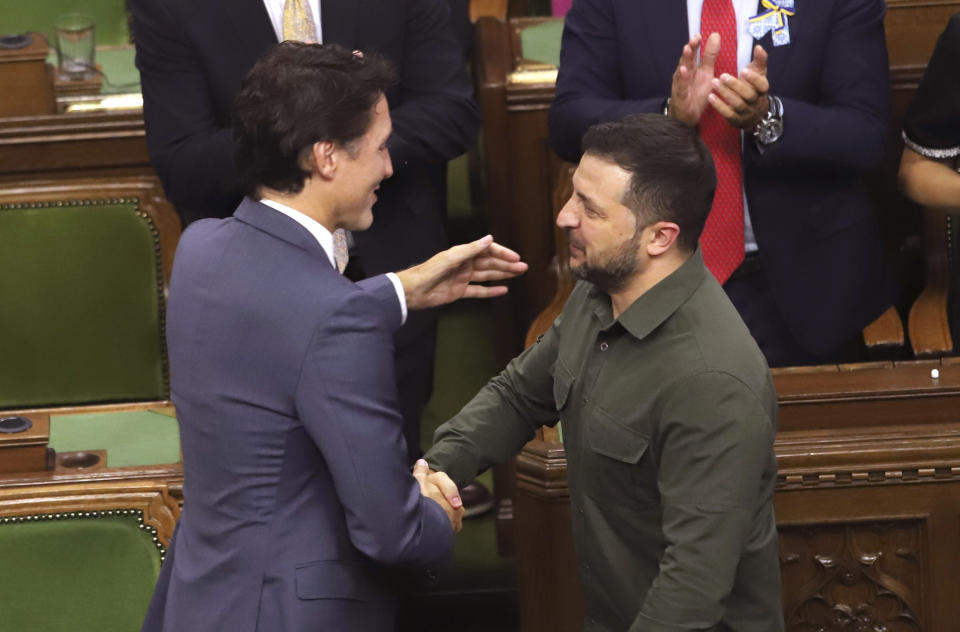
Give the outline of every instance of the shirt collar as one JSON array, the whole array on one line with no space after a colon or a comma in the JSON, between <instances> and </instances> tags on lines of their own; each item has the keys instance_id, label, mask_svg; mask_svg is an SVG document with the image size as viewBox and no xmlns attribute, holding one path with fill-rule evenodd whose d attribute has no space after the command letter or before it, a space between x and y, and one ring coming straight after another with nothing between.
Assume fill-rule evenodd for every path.
<instances>
[{"instance_id":1,"label":"shirt collar","mask_svg":"<svg viewBox=\"0 0 960 632\"><path fill-rule=\"evenodd\" d=\"M677 269L643 294L616 319L630 334L639 339L643 339L679 309L702 283L709 273L703 263L700 247ZM595 302L594 311L603 329L613 324L610 300L608 294L593 286L590 291L590 297Z\"/></svg>"},{"instance_id":2,"label":"shirt collar","mask_svg":"<svg viewBox=\"0 0 960 632\"><path fill-rule=\"evenodd\" d=\"M336 269L336 266L333 254L333 237L331 232L325 227L314 219L301 212L273 200L262 198L259 202L289 217L301 225L309 231L317 241L323 249L332 266Z\"/></svg>"}]
</instances>

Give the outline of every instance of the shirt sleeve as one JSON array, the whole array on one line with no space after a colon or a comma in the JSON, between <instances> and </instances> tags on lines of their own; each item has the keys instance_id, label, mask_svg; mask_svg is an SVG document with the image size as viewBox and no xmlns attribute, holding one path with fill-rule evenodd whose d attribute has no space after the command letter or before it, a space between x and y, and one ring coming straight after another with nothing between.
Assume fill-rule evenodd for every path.
<instances>
[{"instance_id":1,"label":"shirt sleeve","mask_svg":"<svg viewBox=\"0 0 960 632\"><path fill-rule=\"evenodd\" d=\"M405 297L405 293L401 282L398 276L394 272L389 272L385 275L391 282L397 295L401 310L401 324L405 323L407 318L408 310Z\"/></svg>"},{"instance_id":2,"label":"shirt sleeve","mask_svg":"<svg viewBox=\"0 0 960 632\"><path fill-rule=\"evenodd\" d=\"M952 16L945 31L939 38L922 80L905 117L903 137L906 145L917 153L933 159L951 158L960 155L960 75L957 71L957 66L960 61L960 12Z\"/></svg>"},{"instance_id":3,"label":"shirt sleeve","mask_svg":"<svg viewBox=\"0 0 960 632\"><path fill-rule=\"evenodd\" d=\"M536 430L543 425L555 425L558 419L553 396L553 366L556 360L561 316L542 337L511 362L501 374L494 378L454 417L439 427L434 433L434 444L424 457L433 469L446 472L459 487L473 480L476 475L494 464L506 461L534 437Z\"/></svg>"},{"instance_id":4,"label":"shirt sleeve","mask_svg":"<svg viewBox=\"0 0 960 632\"><path fill-rule=\"evenodd\" d=\"M674 388L665 403L661 426L652 440L658 467L658 486L662 501L662 528L666 544L658 572L630 632L667 632L714 629L723 616L723 605L731 590L755 517L771 501L772 488L763 475L771 466L775 426L758 397L738 379L726 373L712 372L690 377Z\"/></svg>"}]
</instances>

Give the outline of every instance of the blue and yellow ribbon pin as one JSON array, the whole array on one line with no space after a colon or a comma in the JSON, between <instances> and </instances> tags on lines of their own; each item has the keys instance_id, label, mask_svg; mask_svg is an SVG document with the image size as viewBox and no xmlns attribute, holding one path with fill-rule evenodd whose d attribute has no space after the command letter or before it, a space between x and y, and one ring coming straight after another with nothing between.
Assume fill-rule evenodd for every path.
<instances>
[{"instance_id":1,"label":"blue and yellow ribbon pin","mask_svg":"<svg viewBox=\"0 0 960 632\"><path fill-rule=\"evenodd\" d=\"M766 10L748 19L748 30L754 39L760 39L768 32L772 31L773 46L782 46L790 43L790 38L788 17L795 15L794 0L762 0L762 7Z\"/></svg>"}]
</instances>

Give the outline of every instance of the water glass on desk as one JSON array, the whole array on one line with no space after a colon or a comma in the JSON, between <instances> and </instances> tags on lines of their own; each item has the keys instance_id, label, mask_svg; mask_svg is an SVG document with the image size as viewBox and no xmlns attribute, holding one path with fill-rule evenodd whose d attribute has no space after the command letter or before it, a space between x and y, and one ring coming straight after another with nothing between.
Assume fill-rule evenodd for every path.
<instances>
[{"instance_id":1,"label":"water glass on desk","mask_svg":"<svg viewBox=\"0 0 960 632\"><path fill-rule=\"evenodd\" d=\"M88 78L95 74L94 58L95 26L91 17L77 13L59 16L55 22L55 29L56 47L58 55L58 72L61 79L74 81Z\"/></svg>"}]
</instances>

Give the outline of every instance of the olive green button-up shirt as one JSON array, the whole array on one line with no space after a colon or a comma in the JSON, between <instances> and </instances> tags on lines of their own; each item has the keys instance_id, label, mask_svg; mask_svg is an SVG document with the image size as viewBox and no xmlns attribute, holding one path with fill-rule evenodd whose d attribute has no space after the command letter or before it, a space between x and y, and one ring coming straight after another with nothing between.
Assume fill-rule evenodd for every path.
<instances>
[{"instance_id":1,"label":"olive green button-up shirt","mask_svg":"<svg viewBox=\"0 0 960 632\"><path fill-rule=\"evenodd\" d=\"M777 422L776 396L765 360L726 295L704 266L699 250L676 271L640 297L618 319L613 319L609 297L587 282L578 283L560 317L539 341L515 359L458 414L435 432L435 444L425 457L433 468L445 471L461 486L493 463L505 461L522 447L541 424L563 423L575 544L586 604L585 630L647 632L690 630L775 632L783 629L777 537L773 509L776 468L773 445Z\"/></svg>"}]
</instances>

